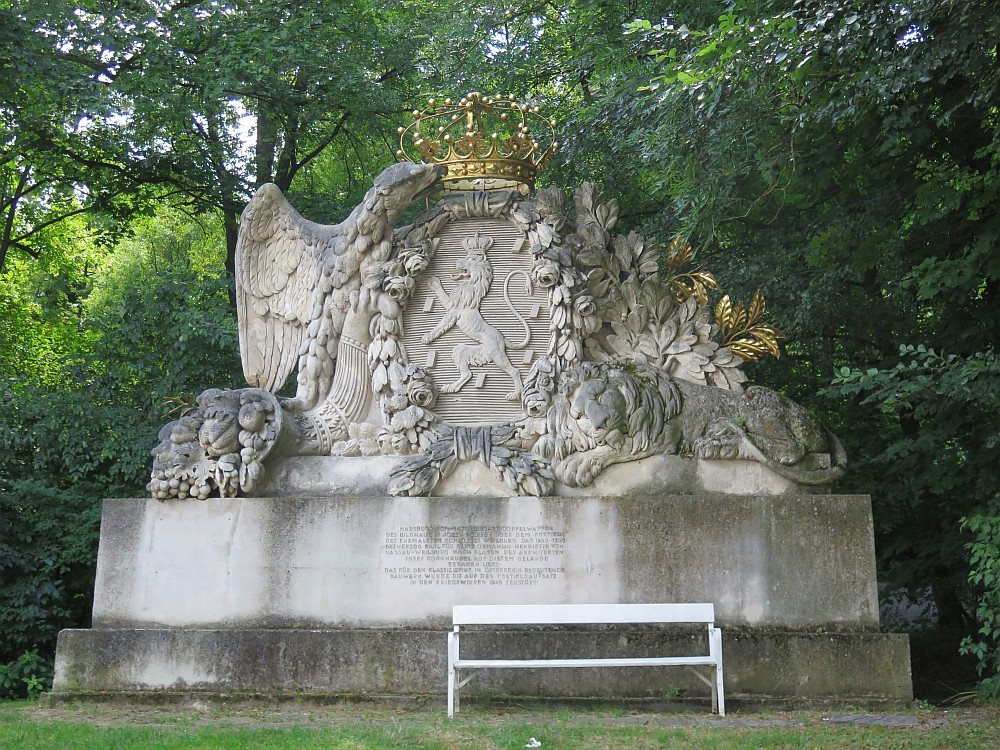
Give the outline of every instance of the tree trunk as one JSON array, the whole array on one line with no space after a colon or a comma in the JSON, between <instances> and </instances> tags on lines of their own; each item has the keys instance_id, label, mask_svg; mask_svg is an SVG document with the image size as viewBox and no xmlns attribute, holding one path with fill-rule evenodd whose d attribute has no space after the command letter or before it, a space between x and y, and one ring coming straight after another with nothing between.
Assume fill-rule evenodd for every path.
<instances>
[{"instance_id":1,"label":"tree trunk","mask_svg":"<svg viewBox=\"0 0 1000 750\"><path fill-rule=\"evenodd\" d=\"M239 214L234 210L226 208L223 212L223 217L227 250L225 264L226 273L228 284L230 307L235 314L237 307L237 302L235 282L236 278L235 269L236 261L235 257L238 233L238 222Z\"/></svg>"},{"instance_id":2,"label":"tree trunk","mask_svg":"<svg viewBox=\"0 0 1000 750\"><path fill-rule=\"evenodd\" d=\"M256 173L255 186L259 187L264 184L274 181L274 163L277 146L277 129L276 124L264 107L259 106L257 113L257 130L255 148L255 168Z\"/></svg>"}]
</instances>

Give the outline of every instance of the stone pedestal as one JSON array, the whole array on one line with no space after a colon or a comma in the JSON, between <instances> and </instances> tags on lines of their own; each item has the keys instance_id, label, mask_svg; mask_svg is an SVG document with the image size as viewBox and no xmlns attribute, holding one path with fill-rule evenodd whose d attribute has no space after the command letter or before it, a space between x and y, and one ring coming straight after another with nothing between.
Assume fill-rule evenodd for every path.
<instances>
[{"instance_id":1,"label":"stone pedestal","mask_svg":"<svg viewBox=\"0 0 1000 750\"><path fill-rule=\"evenodd\" d=\"M268 497L190 502L120 499L105 502L92 628L60 634L54 694L70 695L98 691L206 690L215 691L426 694L445 693L445 637L453 604L496 603L714 602L724 637L727 696L911 699L907 638L879 633L870 504L866 496L704 494L620 497ZM472 682L471 692L551 696L662 697L679 688L698 696L705 690L681 669L493 671ZM470 654L640 655L651 650L690 649L691 631L605 627L581 633L546 629L530 633L500 630L462 635Z\"/></svg>"}]
</instances>

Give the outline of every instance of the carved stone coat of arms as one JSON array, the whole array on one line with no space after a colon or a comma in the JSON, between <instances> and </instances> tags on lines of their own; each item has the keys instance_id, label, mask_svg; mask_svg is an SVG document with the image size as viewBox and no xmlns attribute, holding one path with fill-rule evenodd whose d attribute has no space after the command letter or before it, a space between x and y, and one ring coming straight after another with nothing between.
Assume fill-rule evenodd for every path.
<instances>
[{"instance_id":1,"label":"carved stone coat of arms","mask_svg":"<svg viewBox=\"0 0 1000 750\"><path fill-rule=\"evenodd\" d=\"M471 94L461 100L432 101L401 134L401 144L420 153L383 171L359 207L341 224L326 227L301 218L273 185L261 187L242 216L237 263L241 355L249 389L204 391L195 407L161 430L148 489L159 499L253 494L270 461L283 456L397 456L385 488L393 495L427 495L463 461L481 461L514 494L552 495L558 486L586 487L609 465L665 454L685 454L693 460L751 460L798 484L827 484L841 475L846 461L838 440L802 408L773 391L744 385L743 363L777 352L778 331L764 322L762 296L745 306L723 298L710 306L708 293L721 291L711 273L689 268L690 247L677 239L664 248L635 233L615 234L618 205L588 183L569 195L557 187L533 191L534 178L557 150L551 123L525 104ZM396 226L405 209L423 199L426 207L410 225ZM296 370L296 395L280 399L276 394ZM551 136L540 144L529 123L538 122Z\"/></svg>"}]
</instances>

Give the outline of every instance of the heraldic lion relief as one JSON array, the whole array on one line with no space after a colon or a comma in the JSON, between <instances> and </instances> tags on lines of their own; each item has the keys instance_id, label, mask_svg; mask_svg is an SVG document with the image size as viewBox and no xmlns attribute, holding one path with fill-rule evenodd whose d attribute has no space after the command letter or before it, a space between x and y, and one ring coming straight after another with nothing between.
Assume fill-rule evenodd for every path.
<instances>
[{"instance_id":1,"label":"heraldic lion relief","mask_svg":"<svg viewBox=\"0 0 1000 750\"><path fill-rule=\"evenodd\" d=\"M525 338L519 343L509 343L501 332L485 320L480 310L481 303L492 283L493 268L486 254L494 242L491 238L482 236L478 233L462 242L467 255L458 261L459 270L455 275L456 285L450 296L445 290L439 278L435 276L430 281L431 288L447 312L434 329L422 338L423 344L431 344L456 325L464 335L476 341L476 345L459 344L454 347L452 356L460 377L451 384L439 387L440 393L457 393L473 376L471 366L494 363L512 378L515 389L505 397L510 401L520 400L523 388L520 374L507 357L506 349L523 349L529 342L531 333L526 321L517 311L510 299L509 282L516 273L523 273L527 279L528 290L530 294L530 279L524 271L512 271L505 277L504 297L510 311L522 324L525 330Z\"/></svg>"},{"instance_id":2,"label":"heraldic lion relief","mask_svg":"<svg viewBox=\"0 0 1000 750\"><path fill-rule=\"evenodd\" d=\"M526 393L537 413L541 404L554 416L559 428L540 438L534 449L553 462L556 477L568 486L587 486L609 465L660 454L690 454L705 459L741 459L757 461L787 479L805 485L826 484L842 476L847 459L839 440L800 406L770 389L754 386L741 393L675 380L650 368L616 366L585 362L564 373L558 384L543 375L549 364L542 360L527 379ZM834 465L822 470L796 466L809 453L830 453Z\"/></svg>"}]
</instances>

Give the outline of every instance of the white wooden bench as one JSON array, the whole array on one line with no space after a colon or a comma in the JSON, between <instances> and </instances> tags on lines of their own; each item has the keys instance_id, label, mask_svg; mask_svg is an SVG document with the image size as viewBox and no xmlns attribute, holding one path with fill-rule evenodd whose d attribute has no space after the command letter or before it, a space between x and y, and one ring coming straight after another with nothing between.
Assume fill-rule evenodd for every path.
<instances>
[{"instance_id":1,"label":"white wooden bench","mask_svg":"<svg viewBox=\"0 0 1000 750\"><path fill-rule=\"evenodd\" d=\"M588 604L566 605L456 605L453 610L453 629L448 635L448 716L452 718L459 705L458 691L471 680L472 673L460 680L460 670L566 667L682 666L689 668L712 689L712 709L725 716L721 629L714 626L714 606L711 602L685 604ZM463 659L460 655L460 626L490 626L598 625L609 624L683 624L695 623L707 626L708 655L624 658L540 659ZM711 667L711 679L692 668Z\"/></svg>"}]
</instances>

